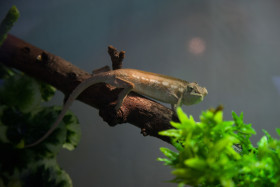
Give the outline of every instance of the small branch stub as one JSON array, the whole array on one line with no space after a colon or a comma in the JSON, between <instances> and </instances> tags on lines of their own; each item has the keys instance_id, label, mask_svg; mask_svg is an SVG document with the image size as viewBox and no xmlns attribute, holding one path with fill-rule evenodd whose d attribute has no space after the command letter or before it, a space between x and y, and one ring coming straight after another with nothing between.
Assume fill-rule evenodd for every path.
<instances>
[{"instance_id":1,"label":"small branch stub","mask_svg":"<svg viewBox=\"0 0 280 187\"><path fill-rule=\"evenodd\" d=\"M108 47L108 52L111 58L112 64L112 66L113 70L120 69L122 68L122 64L123 60L125 57L125 51L121 51L119 52L116 48L111 45L109 46Z\"/></svg>"}]
</instances>

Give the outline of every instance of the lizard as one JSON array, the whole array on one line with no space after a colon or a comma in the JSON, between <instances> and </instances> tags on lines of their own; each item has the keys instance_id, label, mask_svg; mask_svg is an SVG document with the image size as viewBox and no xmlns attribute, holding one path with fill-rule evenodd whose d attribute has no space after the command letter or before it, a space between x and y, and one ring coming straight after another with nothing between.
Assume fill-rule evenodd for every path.
<instances>
[{"instance_id":1,"label":"lizard","mask_svg":"<svg viewBox=\"0 0 280 187\"><path fill-rule=\"evenodd\" d=\"M123 88L118 96L117 103L114 109L119 110L124 100L128 94L132 91L157 100L162 102L171 104L173 111L179 106L183 105L190 105L195 104L201 102L208 93L206 88L200 86L195 82L188 82L183 80L168 76L134 69L125 69L109 70L105 67L99 70L89 78L79 84L72 92L69 96L64 105L59 115L56 120L48 131L39 139L35 142L31 144L25 146L25 148L32 147L40 143L44 140L54 131L61 121L69 108L76 98L85 90L89 87L95 84L100 83L105 83L109 84L118 88Z\"/></svg>"}]
</instances>

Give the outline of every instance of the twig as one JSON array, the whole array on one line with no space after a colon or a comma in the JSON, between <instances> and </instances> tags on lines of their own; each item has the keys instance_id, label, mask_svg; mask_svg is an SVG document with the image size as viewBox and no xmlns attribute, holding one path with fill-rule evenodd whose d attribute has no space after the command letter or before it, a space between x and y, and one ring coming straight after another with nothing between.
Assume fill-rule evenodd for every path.
<instances>
[{"instance_id":1,"label":"twig","mask_svg":"<svg viewBox=\"0 0 280 187\"><path fill-rule=\"evenodd\" d=\"M122 62L125 56L125 51L122 51L118 52L116 48L110 45L109 47L108 45L108 52L111 58L112 64L113 71L114 70L123 68L122 67Z\"/></svg>"}]
</instances>

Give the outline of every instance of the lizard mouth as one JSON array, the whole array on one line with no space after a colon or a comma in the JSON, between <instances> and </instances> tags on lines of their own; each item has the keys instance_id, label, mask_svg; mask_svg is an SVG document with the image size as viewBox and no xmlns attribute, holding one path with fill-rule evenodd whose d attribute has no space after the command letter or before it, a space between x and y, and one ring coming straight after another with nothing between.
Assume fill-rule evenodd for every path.
<instances>
[{"instance_id":1,"label":"lizard mouth","mask_svg":"<svg viewBox=\"0 0 280 187\"><path fill-rule=\"evenodd\" d=\"M203 91L202 93L204 94L202 94L203 96L204 97L209 94L208 93L208 92L206 88L204 87L202 87Z\"/></svg>"},{"instance_id":2,"label":"lizard mouth","mask_svg":"<svg viewBox=\"0 0 280 187\"><path fill-rule=\"evenodd\" d=\"M198 96L198 99L196 103L198 103L204 100L204 98L208 93L207 89L204 87L197 87L197 92L198 93L194 94Z\"/></svg>"},{"instance_id":3,"label":"lizard mouth","mask_svg":"<svg viewBox=\"0 0 280 187\"><path fill-rule=\"evenodd\" d=\"M208 95L208 92L206 88L204 87L200 87L199 86L198 91L202 97L206 97L204 96Z\"/></svg>"}]
</instances>

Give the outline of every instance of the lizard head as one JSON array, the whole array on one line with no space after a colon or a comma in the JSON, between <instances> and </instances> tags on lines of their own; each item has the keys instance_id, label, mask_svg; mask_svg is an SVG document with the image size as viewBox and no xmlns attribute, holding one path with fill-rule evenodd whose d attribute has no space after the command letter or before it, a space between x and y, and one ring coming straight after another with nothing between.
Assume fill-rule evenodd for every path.
<instances>
[{"instance_id":1,"label":"lizard head","mask_svg":"<svg viewBox=\"0 0 280 187\"><path fill-rule=\"evenodd\" d=\"M185 105L189 105L196 104L202 101L204 98L208 93L206 88L202 87L201 87L195 82L191 83L189 83L184 93L182 103Z\"/></svg>"}]
</instances>

